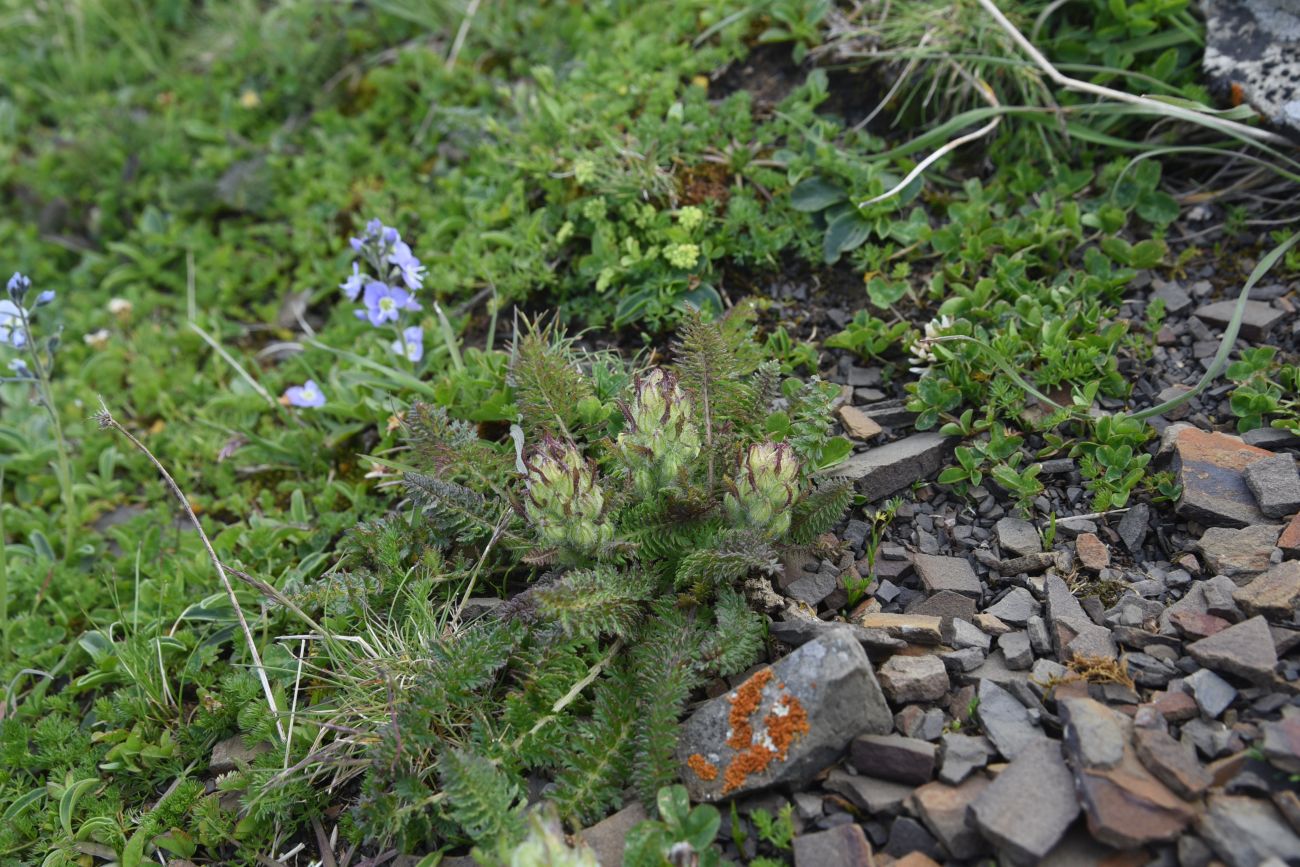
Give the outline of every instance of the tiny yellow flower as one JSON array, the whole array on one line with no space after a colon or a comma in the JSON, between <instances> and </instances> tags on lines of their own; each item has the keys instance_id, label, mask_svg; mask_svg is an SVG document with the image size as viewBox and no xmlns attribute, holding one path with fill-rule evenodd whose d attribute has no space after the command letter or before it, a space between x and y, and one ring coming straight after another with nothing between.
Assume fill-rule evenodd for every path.
<instances>
[{"instance_id":1,"label":"tiny yellow flower","mask_svg":"<svg viewBox=\"0 0 1300 867\"><path fill-rule=\"evenodd\" d=\"M698 245L692 243L667 245L663 252L665 259L676 268L687 269L694 268L698 262L700 251Z\"/></svg>"},{"instance_id":2,"label":"tiny yellow flower","mask_svg":"<svg viewBox=\"0 0 1300 867\"><path fill-rule=\"evenodd\" d=\"M246 109L253 109L259 107L261 103L260 95L254 89L246 89L240 94L239 102L242 107Z\"/></svg>"}]
</instances>

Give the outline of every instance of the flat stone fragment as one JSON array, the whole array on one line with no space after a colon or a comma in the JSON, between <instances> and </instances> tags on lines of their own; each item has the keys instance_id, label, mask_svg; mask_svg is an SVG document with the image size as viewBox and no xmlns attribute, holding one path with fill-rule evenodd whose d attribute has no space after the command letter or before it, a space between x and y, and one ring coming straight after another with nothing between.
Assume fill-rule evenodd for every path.
<instances>
[{"instance_id":1,"label":"flat stone fragment","mask_svg":"<svg viewBox=\"0 0 1300 867\"><path fill-rule=\"evenodd\" d=\"M880 500L916 482L933 476L945 466L958 439L926 431L855 455L836 468L836 473L855 482L858 491L870 502Z\"/></svg>"},{"instance_id":2,"label":"flat stone fragment","mask_svg":"<svg viewBox=\"0 0 1300 867\"><path fill-rule=\"evenodd\" d=\"M793 841L795 867L869 867L873 864L872 849L860 825L850 823L837 826L829 830L799 835Z\"/></svg>"},{"instance_id":3,"label":"flat stone fragment","mask_svg":"<svg viewBox=\"0 0 1300 867\"><path fill-rule=\"evenodd\" d=\"M804 576L786 585L784 589L785 595L805 603L814 608L827 597L840 587L838 575L833 572L821 572Z\"/></svg>"},{"instance_id":4,"label":"flat stone fragment","mask_svg":"<svg viewBox=\"0 0 1300 867\"><path fill-rule=\"evenodd\" d=\"M1191 427L1183 427L1174 432L1172 469L1183 490L1176 509L1178 514L1207 526L1242 527L1267 523L1245 481L1243 470L1252 462L1273 456L1271 452L1247 445L1236 437L1220 433L1207 433Z\"/></svg>"},{"instance_id":5,"label":"flat stone fragment","mask_svg":"<svg viewBox=\"0 0 1300 867\"><path fill-rule=\"evenodd\" d=\"M923 740L895 735L869 735L857 737L850 745L849 762L862 774L903 783L919 785L930 781L933 777L936 760L936 745Z\"/></svg>"},{"instance_id":6,"label":"flat stone fragment","mask_svg":"<svg viewBox=\"0 0 1300 867\"><path fill-rule=\"evenodd\" d=\"M1075 539L1076 554L1080 563L1090 571L1097 572L1110 565L1110 550L1095 533L1081 533Z\"/></svg>"},{"instance_id":7,"label":"flat stone fragment","mask_svg":"<svg viewBox=\"0 0 1300 867\"><path fill-rule=\"evenodd\" d=\"M1294 863L1300 859L1300 839L1271 802L1253 798L1223 794L1214 794L1209 798L1208 807L1198 821L1197 830L1223 860L1232 867L1254 867L1274 858L1286 863Z\"/></svg>"},{"instance_id":8,"label":"flat stone fragment","mask_svg":"<svg viewBox=\"0 0 1300 867\"><path fill-rule=\"evenodd\" d=\"M1245 304L1245 309L1240 329L1240 335L1249 340L1259 340L1265 338L1276 323L1284 317L1283 313L1264 302L1249 300ZM1208 323L1226 327L1234 316L1235 301L1222 301L1204 305L1197 309L1193 315ZM1300 120L1299 112L1296 120Z\"/></svg>"},{"instance_id":9,"label":"flat stone fragment","mask_svg":"<svg viewBox=\"0 0 1300 867\"><path fill-rule=\"evenodd\" d=\"M1257 616L1186 646L1187 653L1200 664L1215 671L1235 675L1258 685L1270 685L1274 679L1274 670L1278 662L1276 650L1266 620L1261 616Z\"/></svg>"},{"instance_id":10,"label":"flat stone fragment","mask_svg":"<svg viewBox=\"0 0 1300 867\"><path fill-rule=\"evenodd\" d=\"M934 656L907 656L895 655L882 665L879 672L879 681L886 695L896 704L938 700L948 693L950 684L945 666L939 658Z\"/></svg>"},{"instance_id":11,"label":"flat stone fragment","mask_svg":"<svg viewBox=\"0 0 1300 867\"><path fill-rule=\"evenodd\" d=\"M1004 757L1012 761L1021 751L1047 737L1034 722L1025 706L1009 692L989 679L980 679L977 694L979 701L976 712L983 730Z\"/></svg>"},{"instance_id":12,"label":"flat stone fragment","mask_svg":"<svg viewBox=\"0 0 1300 867\"><path fill-rule=\"evenodd\" d=\"M1098 840L1121 849L1137 847L1148 843L1176 840L1195 816L1195 809L1176 796L1145 769L1136 758L1129 755L1121 765L1113 769L1076 769L1076 785L1088 822L1089 831Z\"/></svg>"},{"instance_id":13,"label":"flat stone fragment","mask_svg":"<svg viewBox=\"0 0 1300 867\"><path fill-rule=\"evenodd\" d=\"M1194 748L1179 741L1161 729L1139 728L1134 731L1134 749L1145 767L1158 779L1179 796L1187 800L1193 800L1201 795L1213 782L1212 777L1197 759Z\"/></svg>"},{"instance_id":14,"label":"flat stone fragment","mask_svg":"<svg viewBox=\"0 0 1300 867\"><path fill-rule=\"evenodd\" d=\"M970 815L982 835L1013 861L1024 864L1038 863L1055 846L1079 812L1072 776L1062 757L1059 744L1049 740L1041 740L1024 749L973 802Z\"/></svg>"},{"instance_id":15,"label":"flat stone fragment","mask_svg":"<svg viewBox=\"0 0 1300 867\"><path fill-rule=\"evenodd\" d=\"M876 612L860 615L854 618L857 624L869 630L881 630L890 636L913 644L938 645L943 641L940 617L927 615L893 614Z\"/></svg>"},{"instance_id":16,"label":"flat stone fragment","mask_svg":"<svg viewBox=\"0 0 1300 867\"><path fill-rule=\"evenodd\" d=\"M830 621L823 621L811 615L791 616L792 611L787 611L788 619L773 621L769 627L769 633L772 637L793 648L799 647L831 631L844 630L870 651L891 652L908 646L905 641L890 636L882 630L864 628L858 624Z\"/></svg>"},{"instance_id":17,"label":"flat stone fragment","mask_svg":"<svg viewBox=\"0 0 1300 867\"><path fill-rule=\"evenodd\" d=\"M1086 767L1106 769L1114 767L1123 761L1129 728L1120 717L1104 705L1090 698L1065 698L1058 702L1066 724L1064 730L1065 742L1073 756Z\"/></svg>"},{"instance_id":18,"label":"flat stone fragment","mask_svg":"<svg viewBox=\"0 0 1300 867\"><path fill-rule=\"evenodd\" d=\"M915 569L926 589L930 592L949 591L976 598L980 596L982 589L979 579L969 561L963 557L952 557L922 554L916 554L913 559Z\"/></svg>"},{"instance_id":19,"label":"flat stone fragment","mask_svg":"<svg viewBox=\"0 0 1300 867\"><path fill-rule=\"evenodd\" d=\"M1153 294L1165 302L1166 314L1176 316L1192 306L1194 302L1188 292L1178 284L1156 279L1153 283Z\"/></svg>"},{"instance_id":20,"label":"flat stone fragment","mask_svg":"<svg viewBox=\"0 0 1300 867\"><path fill-rule=\"evenodd\" d=\"M726 796L747 794L773 785L805 782L837 759L849 742L858 735L890 732L894 720L863 648L849 632L836 629L799 648L771 666L759 670L735 690L704 703L682 724L676 755L680 775L694 801L714 801Z\"/></svg>"},{"instance_id":21,"label":"flat stone fragment","mask_svg":"<svg viewBox=\"0 0 1300 867\"><path fill-rule=\"evenodd\" d=\"M1140 553L1148 532L1151 512L1149 505L1142 503L1136 503L1130 507L1121 519L1117 529L1118 534L1126 547L1131 553L1136 555Z\"/></svg>"},{"instance_id":22,"label":"flat stone fragment","mask_svg":"<svg viewBox=\"0 0 1300 867\"><path fill-rule=\"evenodd\" d=\"M1286 526L1278 540L1277 545L1282 551L1285 558L1290 559L1300 558L1300 513L1297 514Z\"/></svg>"},{"instance_id":23,"label":"flat stone fragment","mask_svg":"<svg viewBox=\"0 0 1300 867\"><path fill-rule=\"evenodd\" d=\"M994 751L991 743L984 737L949 732L940 737L939 758L941 766L939 774L940 781L953 785L959 784L973 772L986 766Z\"/></svg>"},{"instance_id":24,"label":"flat stone fragment","mask_svg":"<svg viewBox=\"0 0 1300 867\"><path fill-rule=\"evenodd\" d=\"M1100 657L1113 659L1118 657L1118 650L1109 630L1092 622L1086 618L1059 618L1052 621L1050 628L1059 658L1065 663L1083 657Z\"/></svg>"},{"instance_id":25,"label":"flat stone fragment","mask_svg":"<svg viewBox=\"0 0 1300 867\"><path fill-rule=\"evenodd\" d=\"M1300 473L1297 469L1295 459L1289 454L1279 454L1250 464L1242 471L1248 486L1254 495L1261 511L1268 517L1280 518L1300 513Z\"/></svg>"},{"instance_id":26,"label":"flat stone fragment","mask_svg":"<svg viewBox=\"0 0 1300 867\"><path fill-rule=\"evenodd\" d=\"M855 806L871 815L885 816L897 814L908 797L912 795L914 786L868 777L854 775L842 770L832 770L822 785L825 790L842 796Z\"/></svg>"},{"instance_id":27,"label":"flat stone fragment","mask_svg":"<svg viewBox=\"0 0 1300 867\"><path fill-rule=\"evenodd\" d=\"M612 867L622 867L626 838L631 829L648 818L644 808L639 801L633 799L626 807L592 826L578 833L578 838L593 850L600 865Z\"/></svg>"},{"instance_id":28,"label":"flat stone fragment","mask_svg":"<svg viewBox=\"0 0 1300 867\"><path fill-rule=\"evenodd\" d=\"M846 434L853 439L865 441L873 438L879 435L884 428L863 410L857 407L846 405L839 408L838 413Z\"/></svg>"},{"instance_id":29,"label":"flat stone fragment","mask_svg":"<svg viewBox=\"0 0 1300 867\"><path fill-rule=\"evenodd\" d=\"M987 851L987 845L978 832L968 821L968 810L991 783L984 777L977 774L956 787L939 782L929 783L915 790L910 799L912 808L950 857L957 859L971 859Z\"/></svg>"},{"instance_id":30,"label":"flat stone fragment","mask_svg":"<svg viewBox=\"0 0 1300 867\"><path fill-rule=\"evenodd\" d=\"M934 616L942 618L959 618L969 621L976 616L976 602L968 596L949 590L942 590L909 606L904 613Z\"/></svg>"},{"instance_id":31,"label":"flat stone fragment","mask_svg":"<svg viewBox=\"0 0 1300 867\"><path fill-rule=\"evenodd\" d=\"M1010 551L1019 556L1023 556L1042 552L1042 542L1037 529L1034 525L1022 519L1014 517L1004 517L997 522L995 529L998 538L999 544L1004 551Z\"/></svg>"},{"instance_id":32,"label":"flat stone fragment","mask_svg":"<svg viewBox=\"0 0 1300 867\"><path fill-rule=\"evenodd\" d=\"M1290 560L1273 566L1233 593L1233 599L1247 615L1263 615L1270 618L1282 620L1291 618L1300 608L1300 561Z\"/></svg>"},{"instance_id":33,"label":"flat stone fragment","mask_svg":"<svg viewBox=\"0 0 1300 867\"><path fill-rule=\"evenodd\" d=\"M1057 561L1055 553L1051 552L1039 552L1000 561L995 564L996 571L1002 575L1039 574L1056 565Z\"/></svg>"},{"instance_id":34,"label":"flat stone fragment","mask_svg":"<svg viewBox=\"0 0 1300 867\"><path fill-rule=\"evenodd\" d=\"M1017 626L1024 626L1030 618L1039 614L1041 607L1030 591L1022 587L1014 587L1002 599L985 610L985 613L991 614L1006 623Z\"/></svg>"},{"instance_id":35,"label":"flat stone fragment","mask_svg":"<svg viewBox=\"0 0 1300 867\"><path fill-rule=\"evenodd\" d=\"M1012 632L998 637L998 647L1002 651L1008 667L1013 670L1028 670L1033 664L1034 657L1030 642L1028 632Z\"/></svg>"},{"instance_id":36,"label":"flat stone fragment","mask_svg":"<svg viewBox=\"0 0 1300 867\"><path fill-rule=\"evenodd\" d=\"M1185 678L1184 683L1191 691L1201 712L1211 719L1217 719L1231 704L1238 692L1229 683L1206 667L1195 672Z\"/></svg>"},{"instance_id":37,"label":"flat stone fragment","mask_svg":"<svg viewBox=\"0 0 1300 867\"><path fill-rule=\"evenodd\" d=\"M1289 774L1300 774L1300 715L1294 713L1279 720L1265 723L1263 727L1264 735L1261 748L1267 760L1283 771Z\"/></svg>"},{"instance_id":38,"label":"flat stone fragment","mask_svg":"<svg viewBox=\"0 0 1300 867\"><path fill-rule=\"evenodd\" d=\"M944 623L944 642L956 649L974 648L986 653L990 650L992 638L986 632L973 624L961 618L955 618Z\"/></svg>"},{"instance_id":39,"label":"flat stone fragment","mask_svg":"<svg viewBox=\"0 0 1300 867\"><path fill-rule=\"evenodd\" d=\"M1071 591L1063 579L1056 575L1048 575L1044 581L1044 589L1047 599L1047 619L1051 620L1062 619L1069 619L1088 620L1087 616L1078 599Z\"/></svg>"},{"instance_id":40,"label":"flat stone fragment","mask_svg":"<svg viewBox=\"0 0 1300 867\"><path fill-rule=\"evenodd\" d=\"M1269 569L1270 556L1282 529L1276 525L1260 524L1238 529L1212 526L1205 531L1198 543L1210 574L1227 576L1242 584L1252 576Z\"/></svg>"}]
</instances>

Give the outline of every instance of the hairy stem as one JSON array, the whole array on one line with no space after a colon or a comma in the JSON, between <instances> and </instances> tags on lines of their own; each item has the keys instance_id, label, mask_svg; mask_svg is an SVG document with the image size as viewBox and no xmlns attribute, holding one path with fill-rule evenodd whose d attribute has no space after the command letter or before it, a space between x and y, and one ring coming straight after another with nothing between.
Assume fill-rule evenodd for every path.
<instances>
[{"instance_id":1,"label":"hairy stem","mask_svg":"<svg viewBox=\"0 0 1300 867\"><path fill-rule=\"evenodd\" d=\"M42 358L33 333L27 311L20 302L17 307L38 384L40 399L52 422L57 455L61 497L64 508L64 527L63 560L67 563L71 558L76 525L75 493L73 489L70 460L66 440L57 409L53 399L50 372Z\"/></svg>"}]
</instances>

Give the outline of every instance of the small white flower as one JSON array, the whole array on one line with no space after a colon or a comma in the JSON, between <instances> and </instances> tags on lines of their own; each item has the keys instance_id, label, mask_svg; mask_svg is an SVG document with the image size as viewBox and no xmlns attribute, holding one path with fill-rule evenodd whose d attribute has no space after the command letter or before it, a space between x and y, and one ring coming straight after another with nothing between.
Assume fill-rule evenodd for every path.
<instances>
[{"instance_id":1,"label":"small white flower","mask_svg":"<svg viewBox=\"0 0 1300 867\"><path fill-rule=\"evenodd\" d=\"M103 349L108 343L110 336L110 332L106 329L99 329L98 331L83 335L83 341L89 346L96 349Z\"/></svg>"},{"instance_id":2,"label":"small white flower","mask_svg":"<svg viewBox=\"0 0 1300 867\"><path fill-rule=\"evenodd\" d=\"M119 317L125 317L130 315L133 310L133 305L128 299L114 297L108 301L107 308L109 313L114 316Z\"/></svg>"},{"instance_id":3,"label":"small white flower","mask_svg":"<svg viewBox=\"0 0 1300 867\"><path fill-rule=\"evenodd\" d=\"M919 366L910 368L913 373L924 373L928 366L938 361L933 351L932 344L937 339L947 335L955 323L951 317L944 315L926 324L924 328L924 336L919 340L915 342L910 351L913 361Z\"/></svg>"}]
</instances>

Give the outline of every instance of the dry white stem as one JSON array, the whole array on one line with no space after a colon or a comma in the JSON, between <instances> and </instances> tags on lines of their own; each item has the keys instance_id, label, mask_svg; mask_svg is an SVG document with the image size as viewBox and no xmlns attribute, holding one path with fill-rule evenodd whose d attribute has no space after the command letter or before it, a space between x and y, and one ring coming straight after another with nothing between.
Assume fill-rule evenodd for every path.
<instances>
[{"instance_id":1,"label":"dry white stem","mask_svg":"<svg viewBox=\"0 0 1300 867\"><path fill-rule=\"evenodd\" d=\"M188 499L165 467L144 444L114 418L101 397L101 412L96 416L101 429L110 428L123 435L152 462L175 497L180 502L201 540L224 588L235 612L252 659L254 669L262 686L269 708L275 720L277 731L282 741L286 738L277 704L258 651L255 640L224 567L214 549Z\"/></svg>"},{"instance_id":2,"label":"dry white stem","mask_svg":"<svg viewBox=\"0 0 1300 867\"><path fill-rule=\"evenodd\" d=\"M861 208L889 199L898 194L914 180L921 175L934 163L946 155L968 143L979 139L992 132L1000 123L1002 115L995 115L988 123L974 131L947 142L919 163L897 184L886 192L860 203ZM972 81L978 91L994 109L1000 106L992 89L985 82L972 80L960 67L956 67L957 72Z\"/></svg>"},{"instance_id":3,"label":"dry white stem","mask_svg":"<svg viewBox=\"0 0 1300 867\"><path fill-rule=\"evenodd\" d=\"M979 4L1047 76L1055 83L1064 88L1138 106L1151 112L1187 121L1246 138L1275 145L1291 147L1293 143L1284 137L1266 130L1257 128L1144 96L1140 96L1067 76L1059 71L1002 12L992 0L978 0Z\"/></svg>"}]
</instances>

